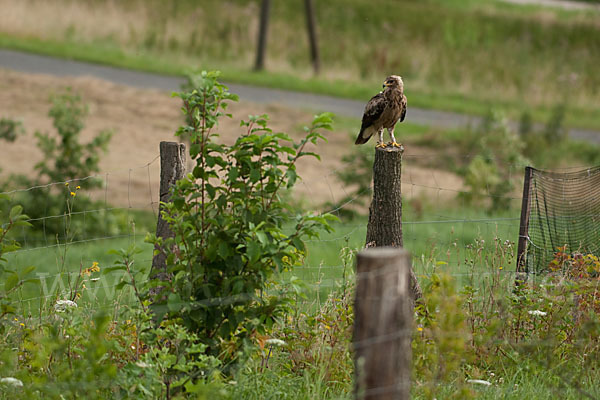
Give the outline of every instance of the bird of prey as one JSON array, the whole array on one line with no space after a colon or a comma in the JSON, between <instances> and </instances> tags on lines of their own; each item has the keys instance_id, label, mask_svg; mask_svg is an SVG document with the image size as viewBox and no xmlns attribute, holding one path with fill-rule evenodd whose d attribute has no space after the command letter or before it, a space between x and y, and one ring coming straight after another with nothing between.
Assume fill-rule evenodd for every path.
<instances>
[{"instance_id":1,"label":"bird of prey","mask_svg":"<svg viewBox=\"0 0 600 400\"><path fill-rule=\"evenodd\" d=\"M403 92L404 86L401 76L391 75L385 79L383 86L384 90L370 99L365 108L361 128L355 143L356 145L366 143L375 132L379 133L379 140L376 147L381 147L385 149L386 145L383 140L383 130L387 129L392 141L388 145L395 147L402 147L397 143L393 133L395 125L398 121L402 122L406 117L407 99Z\"/></svg>"}]
</instances>

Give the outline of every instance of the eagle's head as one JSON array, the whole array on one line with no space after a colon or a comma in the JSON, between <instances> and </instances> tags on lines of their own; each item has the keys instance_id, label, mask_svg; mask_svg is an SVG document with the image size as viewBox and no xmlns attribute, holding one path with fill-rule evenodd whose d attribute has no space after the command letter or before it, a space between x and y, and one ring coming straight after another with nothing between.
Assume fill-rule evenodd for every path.
<instances>
[{"instance_id":1,"label":"eagle's head","mask_svg":"<svg viewBox=\"0 0 600 400\"><path fill-rule=\"evenodd\" d=\"M385 79L383 86L384 90L387 87L401 89L399 90L403 91L403 81L401 77L396 75L391 75Z\"/></svg>"}]
</instances>

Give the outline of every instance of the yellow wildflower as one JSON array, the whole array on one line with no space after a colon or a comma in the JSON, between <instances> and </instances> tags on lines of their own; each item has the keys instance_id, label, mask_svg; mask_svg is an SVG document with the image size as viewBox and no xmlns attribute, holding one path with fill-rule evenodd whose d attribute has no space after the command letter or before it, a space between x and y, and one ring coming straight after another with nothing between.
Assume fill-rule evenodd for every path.
<instances>
[{"instance_id":1,"label":"yellow wildflower","mask_svg":"<svg viewBox=\"0 0 600 400\"><path fill-rule=\"evenodd\" d=\"M65 182L65 186L69 187L67 186L69 186L69 182Z\"/></svg>"},{"instance_id":2,"label":"yellow wildflower","mask_svg":"<svg viewBox=\"0 0 600 400\"><path fill-rule=\"evenodd\" d=\"M76 185L76 190L82 189L80 188L82 187L78 185L77 187Z\"/></svg>"},{"instance_id":3,"label":"yellow wildflower","mask_svg":"<svg viewBox=\"0 0 600 400\"><path fill-rule=\"evenodd\" d=\"M91 272L98 272L100 271L100 267L98 266L98 262L94 261L91 268L90 267Z\"/></svg>"},{"instance_id":4,"label":"yellow wildflower","mask_svg":"<svg viewBox=\"0 0 600 400\"><path fill-rule=\"evenodd\" d=\"M74 192L70 192L70 195L74 197L76 196L76 193Z\"/></svg>"},{"instance_id":5,"label":"yellow wildflower","mask_svg":"<svg viewBox=\"0 0 600 400\"><path fill-rule=\"evenodd\" d=\"M26 325L24 323L20 323L20 326L23 327Z\"/></svg>"}]
</instances>

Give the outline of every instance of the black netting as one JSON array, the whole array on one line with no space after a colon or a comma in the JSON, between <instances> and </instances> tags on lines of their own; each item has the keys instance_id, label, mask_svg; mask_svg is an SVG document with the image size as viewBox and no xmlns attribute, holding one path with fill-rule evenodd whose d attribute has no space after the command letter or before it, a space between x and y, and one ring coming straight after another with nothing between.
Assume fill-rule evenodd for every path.
<instances>
[{"instance_id":1,"label":"black netting","mask_svg":"<svg viewBox=\"0 0 600 400\"><path fill-rule=\"evenodd\" d=\"M526 264L526 272L539 274L547 271L557 249L566 245L566 252L600 255L600 166L574 172L554 172L532 169L531 173L529 203L530 207Z\"/></svg>"}]
</instances>

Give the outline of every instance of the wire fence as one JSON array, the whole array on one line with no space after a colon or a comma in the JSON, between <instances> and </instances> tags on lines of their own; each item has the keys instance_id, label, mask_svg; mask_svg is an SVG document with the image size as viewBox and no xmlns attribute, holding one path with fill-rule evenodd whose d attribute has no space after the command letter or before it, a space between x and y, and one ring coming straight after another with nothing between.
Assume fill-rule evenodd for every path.
<instances>
[{"instance_id":1,"label":"wire fence","mask_svg":"<svg viewBox=\"0 0 600 400\"><path fill-rule=\"evenodd\" d=\"M16 239L24 246L10 255L10 261L18 266L33 263L45 279L61 279L65 273L75 273L96 261L110 262L105 253L111 248L125 247L134 242L145 250L144 260L135 261L148 263L151 246L143 242L143 229L152 230L158 211L159 156L136 168L117 169L81 178L10 190L2 193L17 202L21 193L38 191L40 196L59 193L87 181L101 181L101 188L78 192L73 200L75 207L67 214L62 212L29 219L28 222L42 226L42 232L33 233L23 228ZM487 189L480 196L479 203L474 205L468 198L470 190L458 176L442 171L421 166L437 155L405 155L402 176L404 204L403 231L405 247L413 252L417 274L423 275L442 267L459 280L476 274L481 277L499 274L515 274L512 257L505 258L506 265L498 265L495 271L483 268L468 268L469 262L465 258L475 245L493 250L498 247L497 239L502 238L502 246L511 248L511 242L517 242L520 198L517 191L502 196L510 202L510 210L497 215L490 215L478 208L495 195ZM353 269L350 260L342 261L339 253L343 248L358 249L363 247L366 234L366 221L360 217L335 224L335 232L316 239L307 240L309 251L305 264L285 274L298 276L314 291L324 295L350 277ZM337 178L342 168L323 173L321 193L315 193L318 185L301 179L298 189L301 196L322 200L335 205L327 210L313 204L307 207L323 213L330 213L343 217L343 212L350 209L364 214L369 201L370 187L349 196L349 188ZM64 228L62 232L50 234L46 231L47 226L56 222ZM86 198L86 208L79 209L75 206L82 196ZM80 232L66 232L68 224L77 228ZM509 165L516 175L521 165ZM144 228L135 230L141 219L144 223Z\"/></svg>"},{"instance_id":2,"label":"wire fence","mask_svg":"<svg viewBox=\"0 0 600 400\"><path fill-rule=\"evenodd\" d=\"M499 195L490 193L489 188L483 191L479 203L474 203L466 196L472 192L459 177L419 166L434 155L404 157L404 172L402 176L404 203L403 233L404 247L412 252L414 269L419 278L441 271L453 277L459 285L476 285L487 280L499 279L513 283L515 276L516 241L518 237L520 204L518 172L522 166L514 165L515 192ZM79 191L76 196L85 196L94 204L93 208L29 219L32 224L57 220L67 225L68 219L81 221L83 234L77 236L67 232L51 236L45 232L34 234L23 228L16 239L23 244L22 248L8 255L8 262L17 268L36 264L39 287L21 290L12 302L33 316L43 302L51 308L57 299L74 298L73 282L82 276L81 271L99 261L101 269L110 266L117 256L107 256L107 251L114 248L124 248L134 243L144 250L135 259L135 264L149 266L152 260L152 245L143 242L145 235L137 225L150 229L155 226L158 209L158 157L139 167L116 170L84 178L3 192L16 202L20 193L41 190L59 192L66 184L73 185L89 179L102 180L102 188L85 193ZM306 240L309 249L305 264L284 273L284 277L300 276L308 295L304 302L311 306L323 302L331 292L364 277L355 275L351 252L364 247L366 235L366 219L361 216L335 224L335 231L318 239ZM122 273L101 275L85 275L80 283L86 286L80 306L96 310L109 310L121 307L134 307L138 302L133 295L116 290L122 283ZM343 212L350 209L366 212L362 200L368 199L370 188L349 196L349 190L336 178L340 170L331 170L322 176L329 203L335 205L325 209L312 206L315 211L342 216ZM413 329L402 329L353 343L354 348L371 347L417 334ZM509 210L490 215L483 209L489 200L500 195L510 203ZM364 395L377 395L397 391L412 382L402 381L392 386L368 388ZM87 228L96 221L90 216L117 219L116 228L108 230L100 224L96 232ZM210 299L214 304L244 302L255 298L256 292L229 298ZM301 181L301 190L308 197L323 199L311 182ZM51 319L57 317L51 313L34 319ZM136 282L141 285L149 280L145 277ZM539 346L552 346L540 340ZM444 333L449 338L453 333Z\"/></svg>"}]
</instances>

